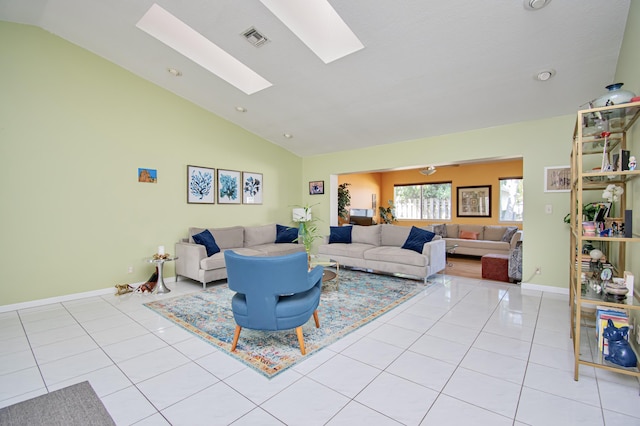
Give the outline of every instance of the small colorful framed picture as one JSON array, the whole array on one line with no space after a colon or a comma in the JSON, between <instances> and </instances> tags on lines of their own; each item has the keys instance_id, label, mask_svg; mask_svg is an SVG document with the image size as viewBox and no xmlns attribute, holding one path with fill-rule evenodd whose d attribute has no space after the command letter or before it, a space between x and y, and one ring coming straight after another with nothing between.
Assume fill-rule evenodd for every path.
<instances>
[{"instance_id":1,"label":"small colorful framed picture","mask_svg":"<svg viewBox=\"0 0 640 426\"><path fill-rule=\"evenodd\" d=\"M242 187L243 195L243 204L263 204L263 175L260 173L247 172L243 172L243 189Z\"/></svg>"},{"instance_id":2,"label":"small colorful framed picture","mask_svg":"<svg viewBox=\"0 0 640 426\"><path fill-rule=\"evenodd\" d=\"M215 169L211 168L201 167L189 165L187 168L187 202L197 204L214 204L215 184L214 178L215 174Z\"/></svg>"},{"instance_id":3,"label":"small colorful framed picture","mask_svg":"<svg viewBox=\"0 0 640 426\"><path fill-rule=\"evenodd\" d=\"M138 182L151 183L157 183L157 170L153 169L143 168L138 168Z\"/></svg>"},{"instance_id":4,"label":"small colorful framed picture","mask_svg":"<svg viewBox=\"0 0 640 426\"><path fill-rule=\"evenodd\" d=\"M309 183L309 191L310 195L315 195L324 194L324 181L312 181L310 182Z\"/></svg>"},{"instance_id":5,"label":"small colorful framed picture","mask_svg":"<svg viewBox=\"0 0 640 426\"><path fill-rule=\"evenodd\" d=\"M217 189L218 199L218 204L240 204L242 199L241 188L241 171L226 170L218 169L217 173L218 191Z\"/></svg>"}]
</instances>

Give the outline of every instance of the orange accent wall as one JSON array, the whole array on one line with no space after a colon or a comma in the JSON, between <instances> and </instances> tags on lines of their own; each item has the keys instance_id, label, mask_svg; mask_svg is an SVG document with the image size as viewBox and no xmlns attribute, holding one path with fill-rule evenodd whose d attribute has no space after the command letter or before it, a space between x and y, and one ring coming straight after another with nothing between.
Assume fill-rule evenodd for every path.
<instances>
[{"instance_id":1,"label":"orange accent wall","mask_svg":"<svg viewBox=\"0 0 640 426\"><path fill-rule=\"evenodd\" d=\"M430 176L424 176L414 169L408 170L342 175L338 177L338 184L346 182L352 184L348 187L351 195L351 208L371 208L371 195L376 194L377 203L375 211L377 224L381 222L378 213L378 206L388 207L388 200L393 200L394 184L414 184L448 182L452 182L452 216L451 223L464 223L488 225L494 225L507 224L521 227L521 223L499 222L499 178L519 178L523 176L523 163L522 159L513 160L488 163L453 166L439 166L436 173ZM457 209L456 198L458 186L476 186L489 184L492 188L491 205L491 218L469 218L456 216ZM404 226L422 226L441 221L421 220L401 220L396 224Z\"/></svg>"},{"instance_id":2,"label":"orange accent wall","mask_svg":"<svg viewBox=\"0 0 640 426\"><path fill-rule=\"evenodd\" d=\"M380 189L382 185L382 177L383 173L375 172L377 173L369 173L342 175L338 176L338 185L346 182L352 184L347 187L351 196L351 203L347 210L352 208L369 209L374 208L372 204L372 196L375 196L376 202L374 217L378 212L378 207L380 204ZM340 224L347 222L339 219ZM379 223L377 216L375 221Z\"/></svg>"}]
</instances>

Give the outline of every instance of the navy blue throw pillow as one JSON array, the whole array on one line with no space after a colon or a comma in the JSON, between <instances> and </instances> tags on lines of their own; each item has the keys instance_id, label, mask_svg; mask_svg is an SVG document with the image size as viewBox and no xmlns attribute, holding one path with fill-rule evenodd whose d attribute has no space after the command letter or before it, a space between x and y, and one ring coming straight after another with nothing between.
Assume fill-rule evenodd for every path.
<instances>
[{"instance_id":1,"label":"navy blue throw pillow","mask_svg":"<svg viewBox=\"0 0 640 426\"><path fill-rule=\"evenodd\" d=\"M275 243L293 243L298 237L298 229L294 227L290 227L277 224L276 227L276 239Z\"/></svg>"},{"instance_id":2,"label":"navy blue throw pillow","mask_svg":"<svg viewBox=\"0 0 640 426\"><path fill-rule=\"evenodd\" d=\"M329 244L336 243L351 243L352 241L351 233L352 229L352 226L342 226L344 227L331 226L330 229Z\"/></svg>"},{"instance_id":3,"label":"navy blue throw pillow","mask_svg":"<svg viewBox=\"0 0 640 426\"><path fill-rule=\"evenodd\" d=\"M215 240L213 236L209 230L206 230L198 234L192 236L193 240L198 244L203 245L206 247L207 256L212 256L212 255L221 251Z\"/></svg>"},{"instance_id":4,"label":"navy blue throw pillow","mask_svg":"<svg viewBox=\"0 0 640 426\"><path fill-rule=\"evenodd\" d=\"M434 238L436 234L432 232L412 226L410 233L407 239L402 247L404 249L409 249L417 252L422 254L423 247L425 243L430 242Z\"/></svg>"}]
</instances>

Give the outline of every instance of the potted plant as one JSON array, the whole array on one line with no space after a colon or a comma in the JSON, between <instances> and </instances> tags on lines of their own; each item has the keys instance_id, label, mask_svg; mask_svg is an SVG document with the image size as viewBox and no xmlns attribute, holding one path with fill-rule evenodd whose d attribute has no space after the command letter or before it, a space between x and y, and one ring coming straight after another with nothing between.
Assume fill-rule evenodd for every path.
<instances>
[{"instance_id":1,"label":"potted plant","mask_svg":"<svg viewBox=\"0 0 640 426\"><path fill-rule=\"evenodd\" d=\"M349 183L343 183L338 186L338 218L342 219L347 223L349 218L348 215L348 210L345 208L350 205L351 198L350 193L347 187L351 184Z\"/></svg>"},{"instance_id":2,"label":"potted plant","mask_svg":"<svg viewBox=\"0 0 640 426\"><path fill-rule=\"evenodd\" d=\"M395 215L395 206L392 200L388 200L389 207L385 208L381 206L380 205L379 210L380 216L382 221L387 224L391 224L397 220L397 219Z\"/></svg>"},{"instance_id":3,"label":"potted plant","mask_svg":"<svg viewBox=\"0 0 640 426\"><path fill-rule=\"evenodd\" d=\"M305 246L305 250L310 257L313 244L313 242L317 239L322 237L318 232L318 229L315 223L317 219L313 218L311 210L313 206L306 205L304 206L295 206L293 214L293 221L298 223L298 237L293 241L300 241Z\"/></svg>"},{"instance_id":4,"label":"potted plant","mask_svg":"<svg viewBox=\"0 0 640 426\"><path fill-rule=\"evenodd\" d=\"M584 218L588 221L594 221L595 216L599 209L599 203L595 202L589 203L584 204L582 211ZM570 223L570 213L564 217L564 223Z\"/></svg>"}]
</instances>

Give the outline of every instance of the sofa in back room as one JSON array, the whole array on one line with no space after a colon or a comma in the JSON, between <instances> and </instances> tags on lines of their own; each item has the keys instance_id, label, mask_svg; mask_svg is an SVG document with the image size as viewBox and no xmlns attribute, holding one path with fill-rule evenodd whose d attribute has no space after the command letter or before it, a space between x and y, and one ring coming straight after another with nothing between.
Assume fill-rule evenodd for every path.
<instances>
[{"instance_id":1,"label":"sofa in back room","mask_svg":"<svg viewBox=\"0 0 640 426\"><path fill-rule=\"evenodd\" d=\"M405 247L413 234L419 234L420 228L400 226L387 224L380 224L371 226L354 225L341 227L332 227L332 231L343 232L339 229L350 229L348 241L332 242L332 235L325 237L325 242L318 247L319 255L328 257L339 262L340 265L367 269L380 272L411 275L421 278L426 282L428 277L445 269L446 264L445 241L440 237L430 232L432 238L429 242L422 243L419 239L413 244L411 249Z\"/></svg>"},{"instance_id":2,"label":"sofa in back room","mask_svg":"<svg viewBox=\"0 0 640 426\"><path fill-rule=\"evenodd\" d=\"M456 254L476 256L480 257L486 254L498 254L509 255L511 251L515 249L517 242L521 240L524 233L515 226L463 224L447 224L436 224L423 227L441 236L445 241L447 246L458 245L453 252Z\"/></svg>"}]
</instances>

